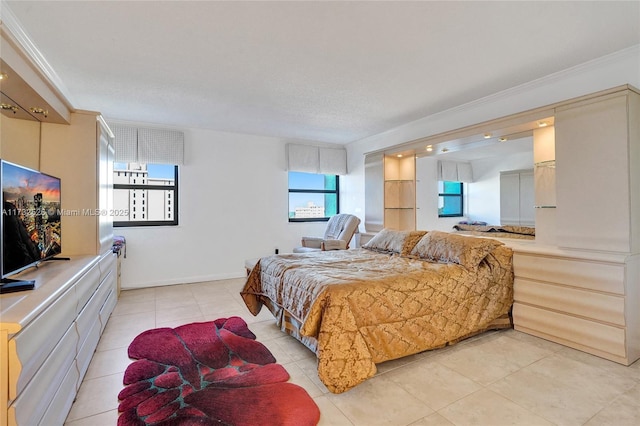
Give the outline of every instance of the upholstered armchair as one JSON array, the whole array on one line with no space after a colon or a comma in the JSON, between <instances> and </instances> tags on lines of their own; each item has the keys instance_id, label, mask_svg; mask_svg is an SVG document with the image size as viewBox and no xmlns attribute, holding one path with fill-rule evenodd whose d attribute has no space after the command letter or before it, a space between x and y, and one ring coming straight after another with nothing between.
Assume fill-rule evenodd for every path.
<instances>
[{"instance_id":1,"label":"upholstered armchair","mask_svg":"<svg viewBox=\"0 0 640 426\"><path fill-rule=\"evenodd\" d=\"M338 214L331 217L327 223L327 226L323 237L302 237L302 247L293 248L294 253L299 253L316 251L337 250L349 249L349 244L354 234L358 232L358 228L360 223L360 219L354 215L346 214Z\"/></svg>"}]
</instances>

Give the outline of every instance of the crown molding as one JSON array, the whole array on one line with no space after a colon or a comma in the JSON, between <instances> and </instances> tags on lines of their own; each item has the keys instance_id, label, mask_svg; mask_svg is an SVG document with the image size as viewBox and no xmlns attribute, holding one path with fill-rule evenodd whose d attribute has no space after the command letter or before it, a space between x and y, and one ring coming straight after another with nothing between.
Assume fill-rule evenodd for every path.
<instances>
[{"instance_id":1,"label":"crown molding","mask_svg":"<svg viewBox=\"0 0 640 426\"><path fill-rule=\"evenodd\" d=\"M0 31L7 40L13 43L20 53L30 64L43 80L56 94L65 105L72 111L74 110L68 90L61 79L46 59L42 53L23 28L15 15L8 5L5 0L0 0Z\"/></svg>"},{"instance_id":2,"label":"crown molding","mask_svg":"<svg viewBox=\"0 0 640 426\"><path fill-rule=\"evenodd\" d=\"M549 88L556 87L581 76L588 76L597 72L602 69L615 68L621 64L636 63L640 73L640 43L612 53L504 90L489 95L451 108L446 109L367 137L351 142L345 145L371 144L376 145L374 149L368 150L364 153L373 153L423 138L425 133L432 136L447 133L447 129L459 129L468 127L473 123L482 123L494 120L510 114L502 111L504 105L511 105L514 99L531 98L532 94L543 94L542 98L537 96L531 103L525 105L521 104L515 105L514 111L530 111L540 108L544 108L567 99L571 99L619 86L624 83L605 84L601 87L596 87L586 91L571 89L562 95L556 96ZM479 115L479 111L489 110L494 111L498 109L494 116ZM477 117L469 122L461 121L459 117ZM623 82L633 87L632 80Z\"/></svg>"},{"instance_id":3,"label":"crown molding","mask_svg":"<svg viewBox=\"0 0 640 426\"><path fill-rule=\"evenodd\" d=\"M600 68L608 64L618 63L627 57L632 58L640 57L640 44L638 44L621 50L574 66L510 88L455 107L450 108L436 113L429 116L429 118L434 118L443 115L447 115L460 112L464 112L487 104L491 104L504 99L508 99L539 89L546 87L552 83L564 81L571 77L593 69Z\"/></svg>"}]
</instances>

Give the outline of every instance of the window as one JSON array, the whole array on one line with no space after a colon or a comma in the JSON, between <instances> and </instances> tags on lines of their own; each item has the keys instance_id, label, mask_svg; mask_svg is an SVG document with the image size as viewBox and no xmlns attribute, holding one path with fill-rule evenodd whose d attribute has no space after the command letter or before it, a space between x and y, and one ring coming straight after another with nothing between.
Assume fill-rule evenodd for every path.
<instances>
[{"instance_id":1,"label":"window","mask_svg":"<svg viewBox=\"0 0 640 426\"><path fill-rule=\"evenodd\" d=\"M177 208L178 178L178 165L133 163L114 163L114 226L119 227L146 226L165 226L178 224ZM140 208L136 209L139 204Z\"/></svg>"},{"instance_id":2,"label":"window","mask_svg":"<svg viewBox=\"0 0 640 426\"><path fill-rule=\"evenodd\" d=\"M289 185L289 222L327 221L332 216L338 213L339 209L339 179L338 175L327 175L310 173L294 172L289 172L288 179Z\"/></svg>"},{"instance_id":3,"label":"window","mask_svg":"<svg viewBox=\"0 0 640 426\"><path fill-rule=\"evenodd\" d=\"M439 192L438 215L440 217L458 217L463 216L463 182L445 181L439 181L438 184Z\"/></svg>"}]
</instances>

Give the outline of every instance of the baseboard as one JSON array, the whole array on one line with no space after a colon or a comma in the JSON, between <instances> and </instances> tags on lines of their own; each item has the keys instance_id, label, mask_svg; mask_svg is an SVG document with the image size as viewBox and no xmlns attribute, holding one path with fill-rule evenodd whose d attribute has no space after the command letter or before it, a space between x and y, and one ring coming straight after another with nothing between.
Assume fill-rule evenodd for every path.
<instances>
[{"instance_id":1,"label":"baseboard","mask_svg":"<svg viewBox=\"0 0 640 426\"><path fill-rule=\"evenodd\" d=\"M246 278L246 271L243 269L236 273L217 274L202 276L183 277L181 278L167 280L142 282L131 284L123 284L120 290L128 290L175 285L182 284L188 284L211 281L216 281L240 278Z\"/></svg>"}]
</instances>

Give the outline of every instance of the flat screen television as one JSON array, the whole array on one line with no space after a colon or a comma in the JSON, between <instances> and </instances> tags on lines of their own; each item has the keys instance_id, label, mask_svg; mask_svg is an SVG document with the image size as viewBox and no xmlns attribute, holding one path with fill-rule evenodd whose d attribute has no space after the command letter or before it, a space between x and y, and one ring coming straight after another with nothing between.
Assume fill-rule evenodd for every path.
<instances>
[{"instance_id":1,"label":"flat screen television","mask_svg":"<svg viewBox=\"0 0 640 426\"><path fill-rule=\"evenodd\" d=\"M61 253L61 179L0 159L0 170L3 208L1 221L2 237L0 272L2 280L1 292L16 291L23 288L14 285L21 280L11 280L9 277L28 268L32 267Z\"/></svg>"}]
</instances>

